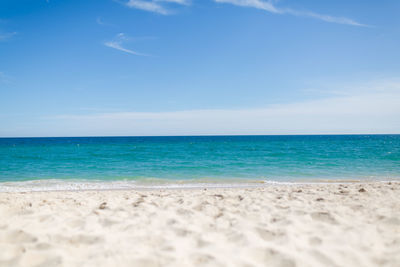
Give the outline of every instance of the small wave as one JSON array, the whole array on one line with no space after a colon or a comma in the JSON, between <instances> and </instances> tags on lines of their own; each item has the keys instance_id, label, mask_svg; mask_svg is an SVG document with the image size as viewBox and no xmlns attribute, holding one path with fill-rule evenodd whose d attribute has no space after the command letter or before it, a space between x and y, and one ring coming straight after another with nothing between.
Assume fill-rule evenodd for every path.
<instances>
[{"instance_id":1,"label":"small wave","mask_svg":"<svg viewBox=\"0 0 400 267\"><path fill-rule=\"evenodd\" d=\"M281 181L271 180L257 180L227 179L220 180L208 179L186 180L175 180L151 179L139 180L116 180L112 181L96 180L64 180L58 179L36 180L24 181L0 182L0 192L32 192L55 191L79 191L102 190L130 190L134 189L138 190L153 189L190 189L213 188L250 188L263 187L277 185L281 185L316 184L350 183L369 182L380 182L399 181L399 178L365 179L322 179Z\"/></svg>"},{"instance_id":2,"label":"small wave","mask_svg":"<svg viewBox=\"0 0 400 267\"><path fill-rule=\"evenodd\" d=\"M139 181L128 180L124 181L104 181L96 180L98 181L78 180L62 180L50 179L48 180L39 180L10 182L4 182L0 183L0 192L30 192L53 191L75 191L98 190L119 190L142 189L169 189L202 188L221 188L244 187L259 187L268 184L268 182L259 180L255 181L217 181L185 181L181 180L173 181L162 181L154 179Z\"/></svg>"}]
</instances>

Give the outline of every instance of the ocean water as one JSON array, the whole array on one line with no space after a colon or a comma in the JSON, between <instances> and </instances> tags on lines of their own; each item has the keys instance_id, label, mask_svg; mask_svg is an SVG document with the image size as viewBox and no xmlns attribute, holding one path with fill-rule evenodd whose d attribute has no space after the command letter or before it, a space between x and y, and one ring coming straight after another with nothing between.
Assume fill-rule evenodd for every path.
<instances>
[{"instance_id":1,"label":"ocean water","mask_svg":"<svg viewBox=\"0 0 400 267\"><path fill-rule=\"evenodd\" d=\"M105 187L119 187L140 185L167 186L173 184L231 184L267 182L323 181L332 180L391 180L400 178L400 135L301 135L297 136L202 136L172 137L87 137L65 138L0 138L0 189L25 186L43 188L47 186L56 187L62 184L74 187L86 186L90 189L94 185Z\"/></svg>"}]
</instances>

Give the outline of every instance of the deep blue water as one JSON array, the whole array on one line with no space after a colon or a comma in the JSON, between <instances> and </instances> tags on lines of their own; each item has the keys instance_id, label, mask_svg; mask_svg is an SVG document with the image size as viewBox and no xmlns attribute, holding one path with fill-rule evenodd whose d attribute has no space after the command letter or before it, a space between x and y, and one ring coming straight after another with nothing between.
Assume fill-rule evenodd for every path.
<instances>
[{"instance_id":1,"label":"deep blue water","mask_svg":"<svg viewBox=\"0 0 400 267\"><path fill-rule=\"evenodd\" d=\"M400 135L315 135L311 136L222 136L180 137L94 137L60 138L0 138L0 182L52 179L97 180L131 180L154 179L177 180L216 180L221 181L230 179L285 181L317 179L395 179L400 178Z\"/></svg>"}]
</instances>

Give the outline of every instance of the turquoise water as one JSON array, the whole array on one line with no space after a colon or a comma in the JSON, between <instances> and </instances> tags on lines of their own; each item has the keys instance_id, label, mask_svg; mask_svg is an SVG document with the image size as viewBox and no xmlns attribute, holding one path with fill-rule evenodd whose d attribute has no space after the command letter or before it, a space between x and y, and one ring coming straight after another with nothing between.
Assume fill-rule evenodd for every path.
<instances>
[{"instance_id":1,"label":"turquoise water","mask_svg":"<svg viewBox=\"0 0 400 267\"><path fill-rule=\"evenodd\" d=\"M0 182L56 179L60 180L89 181L151 181L155 182L172 181L194 181L209 182L234 180L239 181L294 181L336 179L396 179L400 177L400 135L330 135L318 136L214 136L192 137L96 137L74 138L0 138Z\"/></svg>"}]
</instances>

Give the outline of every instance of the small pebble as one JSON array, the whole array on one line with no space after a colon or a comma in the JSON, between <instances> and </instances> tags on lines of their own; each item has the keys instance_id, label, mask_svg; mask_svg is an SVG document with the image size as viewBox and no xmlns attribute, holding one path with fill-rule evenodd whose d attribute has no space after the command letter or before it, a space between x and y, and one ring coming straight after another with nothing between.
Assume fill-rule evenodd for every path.
<instances>
[{"instance_id":1,"label":"small pebble","mask_svg":"<svg viewBox=\"0 0 400 267\"><path fill-rule=\"evenodd\" d=\"M102 202L104 203L100 204L99 209L105 209L107 204L106 202Z\"/></svg>"}]
</instances>

